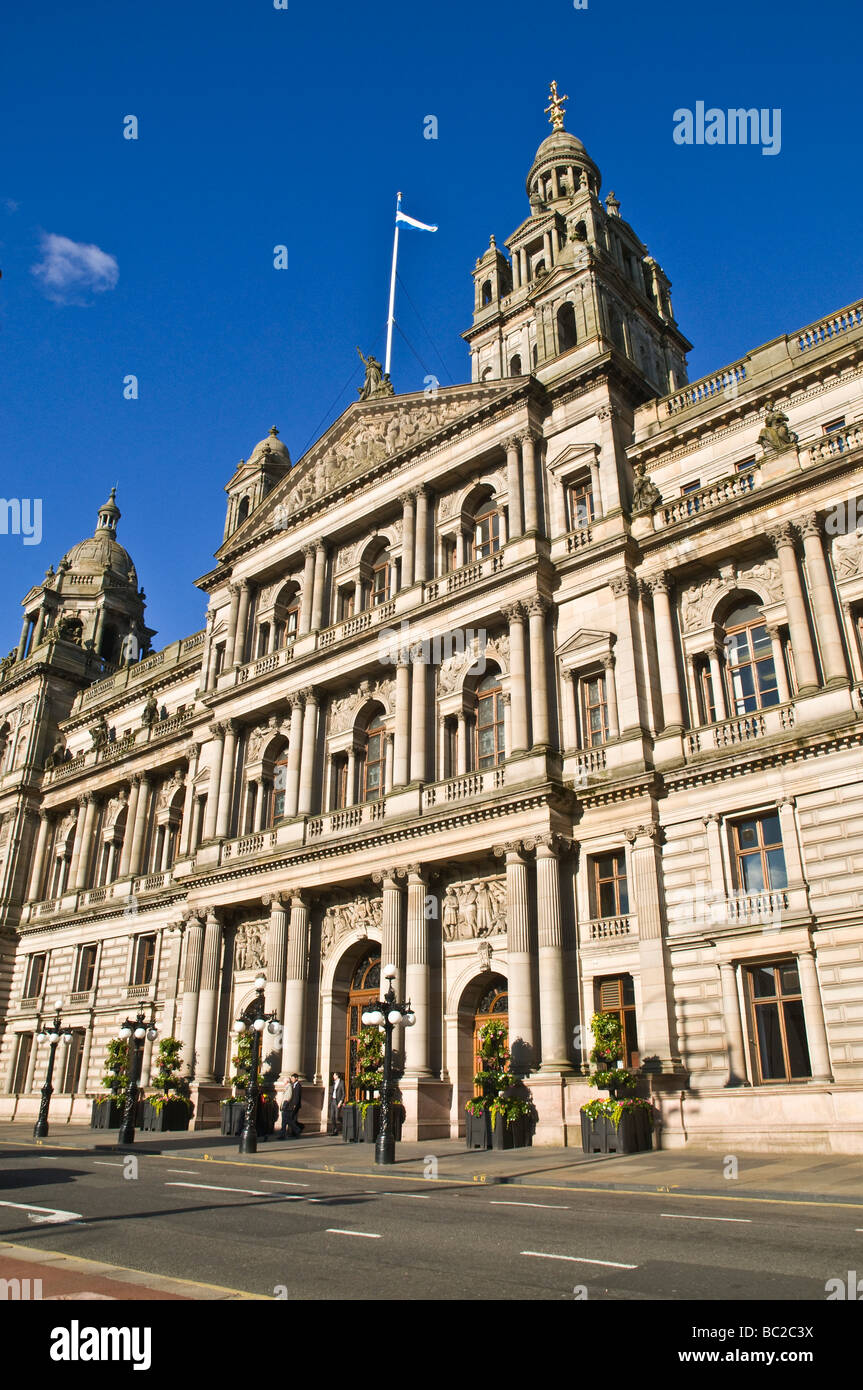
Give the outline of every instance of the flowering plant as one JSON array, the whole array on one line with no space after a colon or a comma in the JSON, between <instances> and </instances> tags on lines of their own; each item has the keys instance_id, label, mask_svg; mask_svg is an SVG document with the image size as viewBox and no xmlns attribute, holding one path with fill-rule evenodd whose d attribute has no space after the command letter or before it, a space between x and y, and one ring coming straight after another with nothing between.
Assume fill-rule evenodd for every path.
<instances>
[{"instance_id":1,"label":"flowering plant","mask_svg":"<svg viewBox=\"0 0 863 1390\"><path fill-rule=\"evenodd\" d=\"M515 1119L530 1114L530 1105L528 1100L504 1094L518 1079L511 1071L511 1056L507 1046L507 1027L501 1022L491 1020L479 1030L479 1057L481 1065L474 1077L474 1084L482 1089L482 1094L467 1101L465 1108L468 1113L477 1118L488 1113L492 1127L499 1116L506 1126L511 1126Z\"/></svg>"}]
</instances>

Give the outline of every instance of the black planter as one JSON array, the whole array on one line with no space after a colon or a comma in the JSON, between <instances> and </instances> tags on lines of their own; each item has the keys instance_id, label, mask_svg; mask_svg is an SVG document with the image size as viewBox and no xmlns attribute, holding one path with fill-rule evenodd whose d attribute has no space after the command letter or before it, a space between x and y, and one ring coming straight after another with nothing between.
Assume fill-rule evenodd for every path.
<instances>
[{"instance_id":1,"label":"black planter","mask_svg":"<svg viewBox=\"0 0 863 1390\"><path fill-rule=\"evenodd\" d=\"M165 1105L157 1109L150 1099L141 1102L139 1126L142 1131L153 1132L184 1131L188 1129L194 1108L180 1100L168 1100Z\"/></svg>"},{"instance_id":2,"label":"black planter","mask_svg":"<svg viewBox=\"0 0 863 1390\"><path fill-rule=\"evenodd\" d=\"M468 1150L486 1150L492 1148L492 1142L490 1120L488 1114L484 1113L477 1116L466 1110L466 1146Z\"/></svg>"},{"instance_id":3,"label":"black planter","mask_svg":"<svg viewBox=\"0 0 863 1390\"><path fill-rule=\"evenodd\" d=\"M359 1142L361 1138L360 1129L360 1112L358 1106L346 1104L342 1110L342 1137L344 1142L351 1143Z\"/></svg>"},{"instance_id":4,"label":"black planter","mask_svg":"<svg viewBox=\"0 0 863 1390\"><path fill-rule=\"evenodd\" d=\"M241 1100L233 1100L221 1105L221 1135L238 1136L242 1133L245 1118L246 1102ZM279 1113L278 1106L274 1100L263 1101L259 1100L256 1118L256 1130L259 1137L267 1137L274 1132Z\"/></svg>"},{"instance_id":5,"label":"black planter","mask_svg":"<svg viewBox=\"0 0 863 1390\"><path fill-rule=\"evenodd\" d=\"M652 1129L649 1112L642 1107L622 1112L619 1125L615 1126L609 1116L600 1116L594 1119L582 1111L581 1118L583 1151L587 1153L626 1154L652 1150Z\"/></svg>"},{"instance_id":6,"label":"black planter","mask_svg":"<svg viewBox=\"0 0 863 1390\"><path fill-rule=\"evenodd\" d=\"M98 1129L110 1129L119 1128L122 1121L124 1102L120 1101L108 1100L101 1102L94 1100L92 1107L91 1128Z\"/></svg>"},{"instance_id":7,"label":"black planter","mask_svg":"<svg viewBox=\"0 0 863 1390\"><path fill-rule=\"evenodd\" d=\"M495 1150L505 1150L529 1146L531 1141L528 1121L528 1117L523 1115L516 1117L507 1125L501 1116L497 1115L491 1134L491 1148Z\"/></svg>"},{"instance_id":8,"label":"black planter","mask_svg":"<svg viewBox=\"0 0 863 1390\"><path fill-rule=\"evenodd\" d=\"M358 1119L358 1131L357 1138L359 1142L375 1143L379 1134L381 1118L380 1105L376 1104L367 1109L364 1119ZM404 1107L398 1103L391 1107L392 1133L396 1142L401 1140L404 1115ZM357 1106L357 1115L362 1115Z\"/></svg>"}]
</instances>

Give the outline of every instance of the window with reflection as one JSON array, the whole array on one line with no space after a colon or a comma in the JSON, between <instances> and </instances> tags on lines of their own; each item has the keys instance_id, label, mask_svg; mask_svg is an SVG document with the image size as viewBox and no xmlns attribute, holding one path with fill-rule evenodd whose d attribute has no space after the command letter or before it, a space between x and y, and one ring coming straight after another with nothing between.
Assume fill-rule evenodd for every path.
<instances>
[{"instance_id":1,"label":"window with reflection","mask_svg":"<svg viewBox=\"0 0 863 1390\"><path fill-rule=\"evenodd\" d=\"M595 982L596 1001L599 1011L613 1013L621 1023L624 1057L624 1065L628 1068L639 1066L637 1023L634 986L633 978L629 973L619 976L603 978Z\"/></svg>"},{"instance_id":2,"label":"window with reflection","mask_svg":"<svg viewBox=\"0 0 863 1390\"><path fill-rule=\"evenodd\" d=\"M594 888L596 916L600 918L623 916L629 914L629 902L625 850L621 850L598 856L593 860L594 876Z\"/></svg>"},{"instance_id":3,"label":"window with reflection","mask_svg":"<svg viewBox=\"0 0 863 1390\"><path fill-rule=\"evenodd\" d=\"M484 505L483 509L474 522L472 544L472 557L474 561L480 561L497 552L501 545L501 512L496 508L492 507L490 502Z\"/></svg>"},{"instance_id":4,"label":"window with reflection","mask_svg":"<svg viewBox=\"0 0 863 1390\"><path fill-rule=\"evenodd\" d=\"M788 881L778 813L774 811L735 822L732 826L736 867L736 879L739 890L746 894L786 889Z\"/></svg>"},{"instance_id":5,"label":"window with reflection","mask_svg":"<svg viewBox=\"0 0 863 1390\"><path fill-rule=\"evenodd\" d=\"M477 687L476 740L476 766L478 770L495 767L504 761L505 755L503 695L499 672L488 672Z\"/></svg>"},{"instance_id":6,"label":"window with reflection","mask_svg":"<svg viewBox=\"0 0 863 1390\"><path fill-rule=\"evenodd\" d=\"M595 512L591 481L589 476L580 478L568 484L566 491L569 529L573 530L580 529L587 526L593 521Z\"/></svg>"},{"instance_id":7,"label":"window with reflection","mask_svg":"<svg viewBox=\"0 0 863 1390\"><path fill-rule=\"evenodd\" d=\"M365 737L365 747L363 759L363 800L377 800L383 798L385 787L386 740L386 717L381 713L374 717L367 726Z\"/></svg>"},{"instance_id":8,"label":"window with reflection","mask_svg":"<svg viewBox=\"0 0 863 1390\"><path fill-rule=\"evenodd\" d=\"M780 703L771 641L763 616L754 604L739 605L727 615L725 622L725 641L726 661L731 688L732 713L740 715Z\"/></svg>"},{"instance_id":9,"label":"window with reflection","mask_svg":"<svg viewBox=\"0 0 863 1390\"><path fill-rule=\"evenodd\" d=\"M608 741L608 714L605 677L604 672L584 677L580 680L582 729L583 747L591 747L599 746Z\"/></svg>"},{"instance_id":10,"label":"window with reflection","mask_svg":"<svg viewBox=\"0 0 863 1390\"><path fill-rule=\"evenodd\" d=\"M277 820L285 815L285 800L288 759L288 750L286 749L277 760L274 766L273 785L273 819Z\"/></svg>"},{"instance_id":11,"label":"window with reflection","mask_svg":"<svg viewBox=\"0 0 863 1390\"><path fill-rule=\"evenodd\" d=\"M784 1082L811 1077L811 1067L797 960L790 959L748 967L746 971L748 1001L755 1043L755 1054L759 1083Z\"/></svg>"}]
</instances>

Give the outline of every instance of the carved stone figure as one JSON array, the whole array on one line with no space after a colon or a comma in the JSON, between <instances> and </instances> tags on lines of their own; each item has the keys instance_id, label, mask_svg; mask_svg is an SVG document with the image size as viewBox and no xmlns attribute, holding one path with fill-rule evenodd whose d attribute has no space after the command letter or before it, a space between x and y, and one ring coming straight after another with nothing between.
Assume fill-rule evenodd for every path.
<instances>
[{"instance_id":1,"label":"carved stone figure","mask_svg":"<svg viewBox=\"0 0 863 1390\"><path fill-rule=\"evenodd\" d=\"M501 878L478 879L446 887L442 908L442 922L444 938L448 941L480 938L506 931L506 895L505 880Z\"/></svg>"},{"instance_id":2,"label":"carved stone figure","mask_svg":"<svg viewBox=\"0 0 863 1390\"><path fill-rule=\"evenodd\" d=\"M71 760L71 755L62 738L55 743L51 753L47 757L45 763L46 770L50 770L59 766Z\"/></svg>"},{"instance_id":3,"label":"carved stone figure","mask_svg":"<svg viewBox=\"0 0 863 1390\"><path fill-rule=\"evenodd\" d=\"M98 750L104 748L108 743L110 739L109 729L104 714L100 714L96 724L89 730L93 748Z\"/></svg>"},{"instance_id":4,"label":"carved stone figure","mask_svg":"<svg viewBox=\"0 0 863 1390\"><path fill-rule=\"evenodd\" d=\"M788 448L797 443L798 435L789 429L788 416L783 412L775 408L772 401L767 401L764 425L758 437L758 443L762 445L765 453L778 452Z\"/></svg>"},{"instance_id":5,"label":"carved stone figure","mask_svg":"<svg viewBox=\"0 0 863 1390\"><path fill-rule=\"evenodd\" d=\"M183 774L178 768L169 780L163 784L160 790L158 800L158 809L161 810L167 809L171 804L178 790L183 787L184 783Z\"/></svg>"},{"instance_id":6,"label":"carved stone figure","mask_svg":"<svg viewBox=\"0 0 863 1390\"><path fill-rule=\"evenodd\" d=\"M661 494L646 473L644 461L640 460L636 465L633 487L632 508L632 514L637 515L649 512L661 501Z\"/></svg>"},{"instance_id":7,"label":"carved stone figure","mask_svg":"<svg viewBox=\"0 0 863 1390\"><path fill-rule=\"evenodd\" d=\"M235 969L239 971L248 970L256 970L265 967L265 953L263 928L260 923L250 922L241 924L237 929L235 944Z\"/></svg>"},{"instance_id":8,"label":"carved stone figure","mask_svg":"<svg viewBox=\"0 0 863 1390\"><path fill-rule=\"evenodd\" d=\"M366 374L363 386L358 393L361 401L365 401L393 395L394 391L388 374L383 373L381 363L371 353L367 359L357 346L357 351L366 369Z\"/></svg>"},{"instance_id":9,"label":"carved stone figure","mask_svg":"<svg viewBox=\"0 0 863 1390\"><path fill-rule=\"evenodd\" d=\"M158 719L158 703L154 694L151 692L148 696L141 718L141 726L147 728L151 727Z\"/></svg>"}]
</instances>

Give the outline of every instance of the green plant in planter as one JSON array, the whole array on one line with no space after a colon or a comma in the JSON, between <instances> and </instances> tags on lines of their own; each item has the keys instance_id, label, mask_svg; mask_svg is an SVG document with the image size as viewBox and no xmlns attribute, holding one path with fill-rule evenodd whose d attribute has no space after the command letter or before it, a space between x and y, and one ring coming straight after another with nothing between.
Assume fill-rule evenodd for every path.
<instances>
[{"instance_id":1,"label":"green plant in planter","mask_svg":"<svg viewBox=\"0 0 863 1390\"><path fill-rule=\"evenodd\" d=\"M352 1085L355 1090L363 1093L364 1097L361 1101L351 1100L349 1104L359 1109L362 1124L371 1109L380 1104L380 1092L383 1080L384 1037L378 1026L368 1025L361 1028L357 1040L357 1071L352 1080ZM401 1104L402 1098L398 1088L395 1084L391 1090L391 1099L393 1104Z\"/></svg>"},{"instance_id":2,"label":"green plant in planter","mask_svg":"<svg viewBox=\"0 0 863 1390\"><path fill-rule=\"evenodd\" d=\"M488 1113L492 1127L499 1115L506 1126L511 1126L515 1119L530 1114L530 1104L526 1100L503 1094L518 1079L511 1073L511 1059L507 1044L507 1029L503 1023L492 1020L483 1026L479 1033L481 1067L474 1077L474 1083L482 1088L483 1094L468 1101L465 1108L476 1118Z\"/></svg>"},{"instance_id":3,"label":"green plant in planter","mask_svg":"<svg viewBox=\"0 0 863 1390\"><path fill-rule=\"evenodd\" d=\"M251 1072L251 1050L252 1042L250 1033L247 1031L237 1036L237 1050L231 1060L234 1068L234 1074L231 1082L233 1095L221 1101L222 1105L230 1104L237 1101L245 1102L247 1089Z\"/></svg>"},{"instance_id":4,"label":"green plant in planter","mask_svg":"<svg viewBox=\"0 0 863 1390\"><path fill-rule=\"evenodd\" d=\"M109 1102L119 1103L126 1091L128 1084L128 1039L112 1038L108 1044L105 1065L105 1071L102 1078L102 1085L109 1094L96 1097L96 1104L100 1105Z\"/></svg>"},{"instance_id":5,"label":"green plant in planter","mask_svg":"<svg viewBox=\"0 0 863 1390\"><path fill-rule=\"evenodd\" d=\"M149 1098L153 1109L160 1112L168 1101L178 1101L191 1110L190 1085L189 1080L180 1074L180 1066L182 1050L182 1042L175 1038L169 1037L161 1039L159 1047L156 1072L153 1079L153 1085L158 1088L157 1093Z\"/></svg>"},{"instance_id":6,"label":"green plant in planter","mask_svg":"<svg viewBox=\"0 0 863 1390\"><path fill-rule=\"evenodd\" d=\"M596 1069L587 1080L589 1085L610 1091L607 1099L597 1098L583 1105L580 1109L593 1120L605 1115L617 1127L625 1110L646 1109L652 1125L652 1108L649 1101L624 1095L638 1085L637 1077L626 1068L619 1065L624 1055L622 1028L619 1016L610 1012L596 1012L591 1019L591 1027L595 1045L589 1056Z\"/></svg>"}]
</instances>

